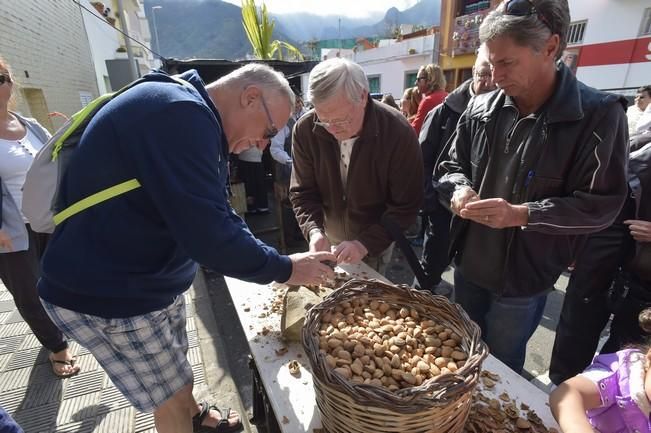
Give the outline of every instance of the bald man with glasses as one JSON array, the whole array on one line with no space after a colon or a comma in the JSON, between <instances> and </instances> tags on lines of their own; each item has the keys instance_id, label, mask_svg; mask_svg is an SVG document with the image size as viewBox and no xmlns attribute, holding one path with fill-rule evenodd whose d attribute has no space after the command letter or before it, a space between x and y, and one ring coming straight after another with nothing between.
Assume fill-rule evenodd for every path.
<instances>
[{"instance_id":1,"label":"bald man with glasses","mask_svg":"<svg viewBox=\"0 0 651 433\"><path fill-rule=\"evenodd\" d=\"M127 400L140 412L152 412L158 433L222 432L241 430L241 419L237 412L193 399L193 371L187 356L188 348L185 297L200 264L225 275L256 283L319 284L335 274L323 261L336 259L330 252L297 253L286 257L254 237L228 203L228 155L256 147L260 152L287 121L294 107L294 95L284 75L264 65L248 64L206 86L194 69L172 78L161 72L151 72L141 81L101 107L88 125L60 183L62 209L123 179L136 178L142 186L70 217L55 229L43 259L43 273L38 285L41 302L54 324L92 354Z\"/></svg>"}]
</instances>

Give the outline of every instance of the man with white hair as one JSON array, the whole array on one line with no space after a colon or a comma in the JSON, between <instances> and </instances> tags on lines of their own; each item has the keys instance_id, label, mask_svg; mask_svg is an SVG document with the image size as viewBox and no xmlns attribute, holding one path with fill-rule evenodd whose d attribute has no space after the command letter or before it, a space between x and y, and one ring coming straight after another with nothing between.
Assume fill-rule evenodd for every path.
<instances>
[{"instance_id":1,"label":"man with white hair","mask_svg":"<svg viewBox=\"0 0 651 433\"><path fill-rule=\"evenodd\" d=\"M188 342L185 326L184 293L192 283L199 263L226 275L258 283L285 282L292 284L314 284L333 276L332 270L320 261L336 259L329 253L306 253L284 256L255 238L228 204L228 155L254 147L263 149L288 119L294 106L294 95L283 75L266 66L251 63L206 86L195 70L179 75L185 84L156 72L147 75L145 80L106 103L91 120L64 175L60 189L64 208L94 193L135 177L142 187L103 202L69 218L55 230L43 259L43 274L38 287L46 311L60 329L90 351L125 397L141 412L153 412L158 433L187 433L208 427L213 432L235 431L242 424L236 412L197 402L192 396L193 374L187 358Z\"/></svg>"},{"instance_id":2,"label":"man with white hair","mask_svg":"<svg viewBox=\"0 0 651 433\"><path fill-rule=\"evenodd\" d=\"M393 245L392 240L381 224L381 218L385 215L392 217L404 230L414 223L422 200L422 158L415 132L401 113L369 97L368 81L362 67L346 59L336 58L319 63L312 71L309 78L309 90L314 108L297 122L293 136L293 168L290 186L290 198L300 226L310 245L310 251L333 251L339 263L357 263L362 260L383 273L390 259Z\"/></svg>"}]
</instances>

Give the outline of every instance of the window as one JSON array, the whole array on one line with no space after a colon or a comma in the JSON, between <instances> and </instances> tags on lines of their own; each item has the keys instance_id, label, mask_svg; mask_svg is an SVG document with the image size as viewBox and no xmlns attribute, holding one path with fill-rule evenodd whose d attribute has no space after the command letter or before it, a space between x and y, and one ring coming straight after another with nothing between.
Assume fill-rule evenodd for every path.
<instances>
[{"instance_id":1,"label":"window","mask_svg":"<svg viewBox=\"0 0 651 433\"><path fill-rule=\"evenodd\" d=\"M646 8L643 17L640 28L639 36L651 35L651 8Z\"/></svg>"},{"instance_id":2,"label":"window","mask_svg":"<svg viewBox=\"0 0 651 433\"><path fill-rule=\"evenodd\" d=\"M583 20L585 21L580 21L571 23L568 30L567 44L570 45L577 44L581 44L583 41L585 30L587 24L587 20Z\"/></svg>"},{"instance_id":3,"label":"window","mask_svg":"<svg viewBox=\"0 0 651 433\"><path fill-rule=\"evenodd\" d=\"M375 75L373 76L368 76L369 88L369 92L372 93L380 93L380 75Z\"/></svg>"},{"instance_id":4,"label":"window","mask_svg":"<svg viewBox=\"0 0 651 433\"><path fill-rule=\"evenodd\" d=\"M91 93L86 91L79 91L80 100L81 106L82 108L87 106L93 99L93 97Z\"/></svg>"},{"instance_id":5,"label":"window","mask_svg":"<svg viewBox=\"0 0 651 433\"><path fill-rule=\"evenodd\" d=\"M404 87L405 89L416 86L417 71L409 71L405 73Z\"/></svg>"}]
</instances>

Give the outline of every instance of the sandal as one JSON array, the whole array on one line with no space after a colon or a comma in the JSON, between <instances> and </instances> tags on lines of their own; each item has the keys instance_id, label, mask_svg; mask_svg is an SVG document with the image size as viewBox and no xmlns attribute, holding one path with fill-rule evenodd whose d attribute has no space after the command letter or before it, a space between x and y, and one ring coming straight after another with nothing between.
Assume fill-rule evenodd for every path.
<instances>
[{"instance_id":1,"label":"sandal","mask_svg":"<svg viewBox=\"0 0 651 433\"><path fill-rule=\"evenodd\" d=\"M227 433L236 431L242 428L241 418L236 425L229 425L229 417L231 413L231 408L221 409L214 405L210 405L205 401L198 404L201 406L200 412L192 418L193 428L193 432L198 433L196 432L204 431L214 433ZM222 416L216 427L207 426L202 424L206 416L209 414L210 410L215 410Z\"/></svg>"},{"instance_id":2,"label":"sandal","mask_svg":"<svg viewBox=\"0 0 651 433\"><path fill-rule=\"evenodd\" d=\"M77 375L80 371L80 367L74 368L77 360L76 356L69 360L57 360L50 357L49 359L52 369L53 374L59 378L68 378ZM69 366L73 368L73 371L69 373L58 373L56 368L58 364Z\"/></svg>"}]
</instances>

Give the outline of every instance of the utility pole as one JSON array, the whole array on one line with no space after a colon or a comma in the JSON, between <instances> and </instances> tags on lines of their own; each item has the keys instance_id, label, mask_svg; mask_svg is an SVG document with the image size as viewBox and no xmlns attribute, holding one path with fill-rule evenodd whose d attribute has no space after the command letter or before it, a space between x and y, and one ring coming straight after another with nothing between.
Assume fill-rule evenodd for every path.
<instances>
[{"instance_id":1,"label":"utility pole","mask_svg":"<svg viewBox=\"0 0 651 433\"><path fill-rule=\"evenodd\" d=\"M162 9L162 6L153 6L152 8L152 12L153 26L156 45L156 51L159 55L159 60L161 63L161 68L162 66L163 60L159 43L158 28L157 26L156 13L158 10Z\"/></svg>"},{"instance_id":2,"label":"utility pole","mask_svg":"<svg viewBox=\"0 0 651 433\"><path fill-rule=\"evenodd\" d=\"M431 63L434 64L439 64L440 48L440 32L434 32L433 30L432 34L433 38L432 55L432 59Z\"/></svg>"},{"instance_id":3,"label":"utility pole","mask_svg":"<svg viewBox=\"0 0 651 433\"><path fill-rule=\"evenodd\" d=\"M124 33L125 46L127 51L128 61L130 68L132 81L135 81L139 76L137 69L130 38L129 36L127 20L126 19L126 12L123 6L123 0L118 0L119 16L121 24L122 30Z\"/></svg>"},{"instance_id":4,"label":"utility pole","mask_svg":"<svg viewBox=\"0 0 651 433\"><path fill-rule=\"evenodd\" d=\"M341 38L341 18L339 18L338 21L338 41L339 49L337 58L341 56L342 43Z\"/></svg>"}]
</instances>

